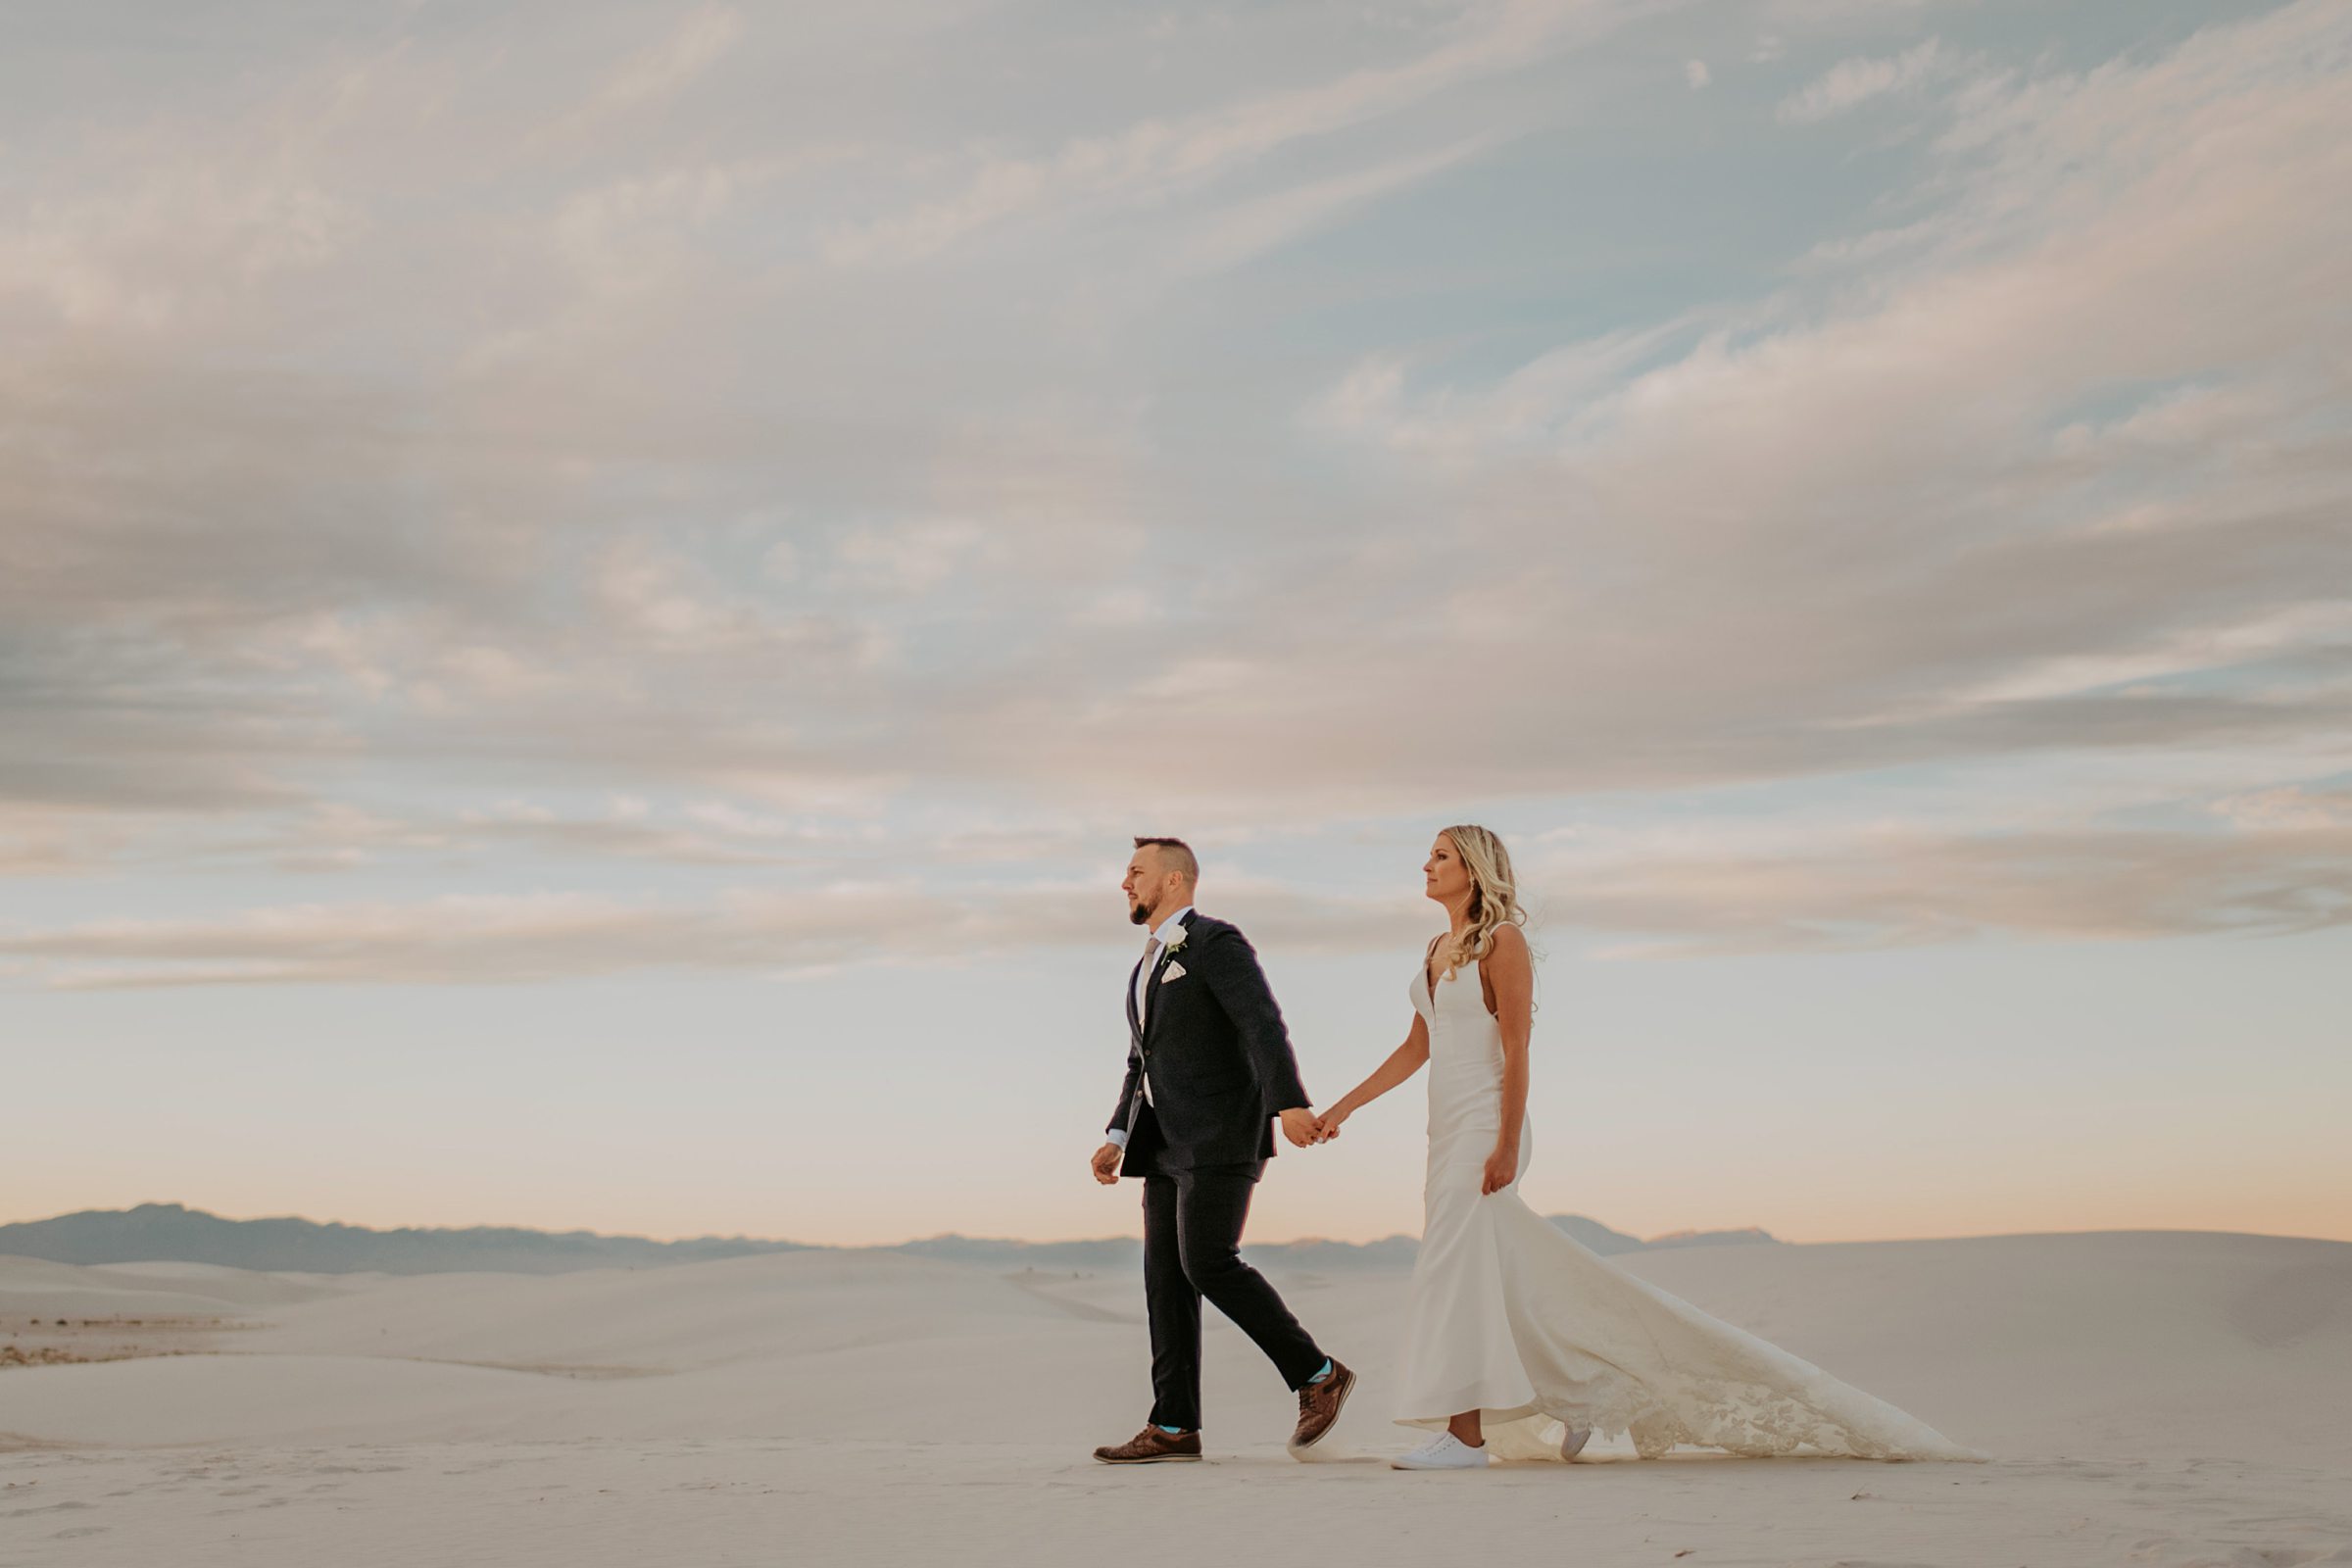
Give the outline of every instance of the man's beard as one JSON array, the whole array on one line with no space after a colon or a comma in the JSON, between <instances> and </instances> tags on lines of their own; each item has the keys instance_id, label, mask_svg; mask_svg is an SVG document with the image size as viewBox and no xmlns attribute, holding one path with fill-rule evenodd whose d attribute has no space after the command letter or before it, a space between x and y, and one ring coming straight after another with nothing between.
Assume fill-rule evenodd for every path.
<instances>
[{"instance_id":1,"label":"man's beard","mask_svg":"<svg viewBox=\"0 0 2352 1568\"><path fill-rule=\"evenodd\" d=\"M1141 925L1149 923L1152 912L1150 908L1139 903L1131 903L1130 924Z\"/></svg>"}]
</instances>

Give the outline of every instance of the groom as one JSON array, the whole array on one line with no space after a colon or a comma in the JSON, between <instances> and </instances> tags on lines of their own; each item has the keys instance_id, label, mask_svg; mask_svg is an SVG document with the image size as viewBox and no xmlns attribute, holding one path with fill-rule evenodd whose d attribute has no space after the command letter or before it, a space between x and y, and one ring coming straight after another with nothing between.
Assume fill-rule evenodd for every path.
<instances>
[{"instance_id":1,"label":"groom","mask_svg":"<svg viewBox=\"0 0 2352 1568\"><path fill-rule=\"evenodd\" d=\"M1282 1018L1249 942L1236 927L1192 909L1200 867L1191 848L1174 838L1139 838L1123 884L1133 923L1152 930L1126 994L1131 1039L1127 1076L1116 1111L1092 1164L1097 1181L1112 1186L1121 1173L1144 1180L1144 1258L1155 1401L1147 1427L1126 1444L1097 1447L1094 1457L1113 1465L1200 1459L1200 1301L1203 1295L1252 1339L1298 1396L1298 1420L1289 1447L1297 1455L1328 1434L1352 1389L1353 1372L1323 1353L1266 1280L1237 1255L1252 1190L1274 1151L1273 1122L1298 1147L1314 1142L1315 1124Z\"/></svg>"}]
</instances>

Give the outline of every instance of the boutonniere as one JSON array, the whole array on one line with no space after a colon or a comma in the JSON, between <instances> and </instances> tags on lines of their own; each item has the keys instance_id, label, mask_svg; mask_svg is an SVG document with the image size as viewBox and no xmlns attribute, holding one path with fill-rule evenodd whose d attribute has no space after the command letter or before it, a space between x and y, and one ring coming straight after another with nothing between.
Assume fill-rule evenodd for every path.
<instances>
[{"instance_id":1,"label":"boutonniere","mask_svg":"<svg viewBox=\"0 0 2352 1568\"><path fill-rule=\"evenodd\" d=\"M1180 924L1164 946L1164 951L1172 956L1185 946L1189 936L1189 928Z\"/></svg>"},{"instance_id":2,"label":"boutonniere","mask_svg":"<svg viewBox=\"0 0 2352 1568\"><path fill-rule=\"evenodd\" d=\"M1162 972L1159 980L1162 985L1183 976L1186 972L1180 962L1171 961Z\"/></svg>"}]
</instances>

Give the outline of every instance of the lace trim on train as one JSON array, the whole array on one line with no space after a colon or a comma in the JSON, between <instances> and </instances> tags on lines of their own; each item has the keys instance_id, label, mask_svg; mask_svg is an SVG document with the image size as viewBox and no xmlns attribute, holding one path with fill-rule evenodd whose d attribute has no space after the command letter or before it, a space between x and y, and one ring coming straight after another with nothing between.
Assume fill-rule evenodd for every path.
<instances>
[{"instance_id":1,"label":"lace trim on train","mask_svg":"<svg viewBox=\"0 0 2352 1568\"><path fill-rule=\"evenodd\" d=\"M1628 1435L1641 1458L1658 1458L1678 1445L1715 1448L1745 1456L1772 1456L1803 1453L1874 1459L1920 1457L1887 1435L1860 1431L1788 1392L1755 1384L1696 1379L1682 1381L1670 1402L1646 1385L1619 1378L1592 1402L1580 1401L1575 1409L1528 1418L1527 1424L1557 1428L1570 1416L1604 1439ZM1558 1435L1554 1430L1535 1446L1556 1453Z\"/></svg>"}]
</instances>

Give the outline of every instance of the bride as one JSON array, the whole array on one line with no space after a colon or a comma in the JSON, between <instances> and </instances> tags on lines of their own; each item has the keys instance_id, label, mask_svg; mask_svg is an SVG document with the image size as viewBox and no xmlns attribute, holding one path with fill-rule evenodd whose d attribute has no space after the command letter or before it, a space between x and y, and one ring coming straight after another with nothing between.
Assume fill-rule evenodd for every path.
<instances>
[{"instance_id":1,"label":"bride","mask_svg":"<svg viewBox=\"0 0 2352 1568\"><path fill-rule=\"evenodd\" d=\"M1462 824L1440 832L1424 868L1427 896L1446 907L1451 928L1434 942L1410 987L1416 1016L1406 1039L1378 1068L1318 1119L1317 1142L1334 1138L1354 1112L1430 1064L1425 1228L1412 1280L1398 1422L1435 1435L1393 1464L1403 1469L1476 1468L1499 1458L1576 1457L1592 1434L1629 1434L1640 1457L1654 1458L1681 1443L1753 1455L1804 1452L1883 1459L1982 1458L1897 1409L1613 1266L1528 1208L1517 1190L1533 1151L1527 1106L1533 972L1506 849L1489 829Z\"/></svg>"}]
</instances>

